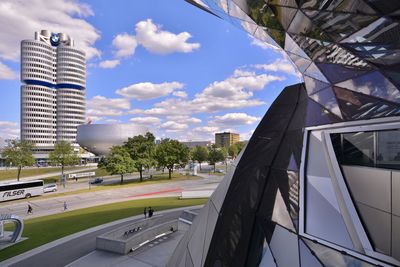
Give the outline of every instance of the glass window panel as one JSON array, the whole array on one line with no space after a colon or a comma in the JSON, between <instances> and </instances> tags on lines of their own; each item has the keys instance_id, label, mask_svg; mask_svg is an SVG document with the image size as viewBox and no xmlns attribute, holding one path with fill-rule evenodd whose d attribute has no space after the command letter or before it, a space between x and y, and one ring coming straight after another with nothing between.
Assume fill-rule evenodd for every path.
<instances>
[{"instance_id":1,"label":"glass window panel","mask_svg":"<svg viewBox=\"0 0 400 267\"><path fill-rule=\"evenodd\" d=\"M341 119L322 107L321 105L310 99L309 100L307 106L306 126L313 126L327 124L333 123L342 121L341 120Z\"/></svg>"},{"instance_id":2,"label":"glass window panel","mask_svg":"<svg viewBox=\"0 0 400 267\"><path fill-rule=\"evenodd\" d=\"M347 133L343 134L343 155L344 155L342 164L366 166L374 166L374 132L358 132L356 133Z\"/></svg>"},{"instance_id":3,"label":"glass window panel","mask_svg":"<svg viewBox=\"0 0 400 267\"><path fill-rule=\"evenodd\" d=\"M307 68L308 68L311 63L311 60L308 60L302 57L289 53L288 54L288 55L293 62L301 73L304 73Z\"/></svg>"},{"instance_id":4,"label":"glass window panel","mask_svg":"<svg viewBox=\"0 0 400 267\"><path fill-rule=\"evenodd\" d=\"M385 99L394 102L400 103L400 91L387 79L378 71L374 71L374 72L349 80L342 82L337 84L337 86L349 89L366 95L370 95Z\"/></svg>"},{"instance_id":5,"label":"glass window panel","mask_svg":"<svg viewBox=\"0 0 400 267\"><path fill-rule=\"evenodd\" d=\"M303 240L312 251L314 251L315 255L322 263L326 267L350 266L365 267L371 267L376 266L369 263L365 262L350 255L339 252L330 248L314 242L310 240L304 238Z\"/></svg>"},{"instance_id":6,"label":"glass window panel","mask_svg":"<svg viewBox=\"0 0 400 267\"><path fill-rule=\"evenodd\" d=\"M387 168L392 169L400 169L400 130L394 130L390 131L379 131L377 134L377 158L376 158L378 166Z\"/></svg>"},{"instance_id":7,"label":"glass window panel","mask_svg":"<svg viewBox=\"0 0 400 267\"><path fill-rule=\"evenodd\" d=\"M309 76L324 82L329 83L329 82L323 74L319 69L313 62L307 69L305 73L303 73Z\"/></svg>"},{"instance_id":8,"label":"glass window panel","mask_svg":"<svg viewBox=\"0 0 400 267\"><path fill-rule=\"evenodd\" d=\"M315 11L304 10L305 14L310 17L314 24L318 25L324 32L331 36L333 40L338 41L351 34L366 26L375 20L377 20L375 16L369 16L359 14L355 14L339 12Z\"/></svg>"},{"instance_id":9,"label":"glass window panel","mask_svg":"<svg viewBox=\"0 0 400 267\"><path fill-rule=\"evenodd\" d=\"M311 179L306 178L322 188L315 188L308 180L306 185L305 229L306 233L328 241L332 243L352 249L353 247L352 242L348 233L346 226L340 213L336 207L337 203L335 202L335 206L326 198L329 197L322 194L330 191L330 195L334 193L333 189L328 190L326 189L332 187L329 183L330 187L324 186L324 182L331 183L329 178L319 178L315 177ZM324 191L320 190L324 188ZM335 201L335 199L331 198Z\"/></svg>"},{"instance_id":10,"label":"glass window panel","mask_svg":"<svg viewBox=\"0 0 400 267\"><path fill-rule=\"evenodd\" d=\"M322 267L321 263L318 260L313 254L312 256L311 250L306 246L302 240L299 240L300 253L301 265L303 267L317 267L321 266Z\"/></svg>"},{"instance_id":11,"label":"glass window panel","mask_svg":"<svg viewBox=\"0 0 400 267\"><path fill-rule=\"evenodd\" d=\"M285 44L285 50L291 53L299 56L306 59L310 60L306 53L300 48L298 44L295 43L288 33L286 33Z\"/></svg>"},{"instance_id":12,"label":"glass window panel","mask_svg":"<svg viewBox=\"0 0 400 267\"><path fill-rule=\"evenodd\" d=\"M277 18L280 22L283 28L286 29L288 28L298 9L285 7L277 6L270 6Z\"/></svg>"},{"instance_id":13,"label":"glass window panel","mask_svg":"<svg viewBox=\"0 0 400 267\"><path fill-rule=\"evenodd\" d=\"M327 88L310 95L310 98L319 103L332 113L341 118L342 118L342 114L341 113L335 96L333 92L331 86Z\"/></svg>"},{"instance_id":14,"label":"glass window panel","mask_svg":"<svg viewBox=\"0 0 400 267\"><path fill-rule=\"evenodd\" d=\"M387 255L391 255L391 214L381 211L381 210L370 207L359 202L356 202L359 214L360 218L361 217L368 235L372 242L375 251L380 252Z\"/></svg>"},{"instance_id":15,"label":"glass window panel","mask_svg":"<svg viewBox=\"0 0 400 267\"><path fill-rule=\"evenodd\" d=\"M377 118L389 116L394 116L400 114L400 106L383 100L378 98L372 97L362 94L351 91L335 86L334 89L339 106L340 106L343 117L349 120L366 119L373 118Z\"/></svg>"},{"instance_id":16,"label":"glass window panel","mask_svg":"<svg viewBox=\"0 0 400 267\"><path fill-rule=\"evenodd\" d=\"M366 14L375 15L377 11L375 11L363 1L361 0L344 0L340 2L338 3L340 3L335 9L335 11L347 12L351 13Z\"/></svg>"},{"instance_id":17,"label":"glass window panel","mask_svg":"<svg viewBox=\"0 0 400 267\"><path fill-rule=\"evenodd\" d=\"M320 25L314 24L302 11L298 11L293 19L288 30L288 32L295 34L305 35L308 37L314 38L320 40L327 41L331 41L331 38L318 26Z\"/></svg>"},{"instance_id":18,"label":"glass window panel","mask_svg":"<svg viewBox=\"0 0 400 267\"><path fill-rule=\"evenodd\" d=\"M392 215L392 256L398 260L400 260L400 217Z\"/></svg>"},{"instance_id":19,"label":"glass window panel","mask_svg":"<svg viewBox=\"0 0 400 267\"><path fill-rule=\"evenodd\" d=\"M318 63L317 66L332 83L336 83L353 78L366 74L368 71L368 69L361 69L357 68L338 64L322 63Z\"/></svg>"},{"instance_id":20,"label":"glass window panel","mask_svg":"<svg viewBox=\"0 0 400 267\"><path fill-rule=\"evenodd\" d=\"M269 0L268 3L269 5L273 5L284 6L293 7L297 8L297 4L296 4L295 0Z\"/></svg>"},{"instance_id":21,"label":"glass window panel","mask_svg":"<svg viewBox=\"0 0 400 267\"><path fill-rule=\"evenodd\" d=\"M276 225L270 244L270 248L277 262L277 266L289 266L294 267L299 266L298 245L298 240L296 235L290 232L284 228Z\"/></svg>"},{"instance_id":22,"label":"glass window panel","mask_svg":"<svg viewBox=\"0 0 400 267\"><path fill-rule=\"evenodd\" d=\"M310 77L305 75L303 76L306 87L307 93L310 95L321 90L330 86L330 83L326 83Z\"/></svg>"}]
</instances>

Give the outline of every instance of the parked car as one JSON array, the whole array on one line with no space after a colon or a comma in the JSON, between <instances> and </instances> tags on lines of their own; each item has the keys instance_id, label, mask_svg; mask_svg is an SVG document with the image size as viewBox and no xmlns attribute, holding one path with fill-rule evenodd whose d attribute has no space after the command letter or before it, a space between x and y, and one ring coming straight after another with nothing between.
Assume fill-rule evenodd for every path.
<instances>
[{"instance_id":1,"label":"parked car","mask_svg":"<svg viewBox=\"0 0 400 267\"><path fill-rule=\"evenodd\" d=\"M44 194L45 193L52 192L56 192L57 190L57 185L55 184L48 184L50 185L45 185L43 189Z\"/></svg>"},{"instance_id":2,"label":"parked car","mask_svg":"<svg viewBox=\"0 0 400 267\"><path fill-rule=\"evenodd\" d=\"M103 182L103 179L101 178L95 178L94 180L89 183L94 184L98 184Z\"/></svg>"}]
</instances>

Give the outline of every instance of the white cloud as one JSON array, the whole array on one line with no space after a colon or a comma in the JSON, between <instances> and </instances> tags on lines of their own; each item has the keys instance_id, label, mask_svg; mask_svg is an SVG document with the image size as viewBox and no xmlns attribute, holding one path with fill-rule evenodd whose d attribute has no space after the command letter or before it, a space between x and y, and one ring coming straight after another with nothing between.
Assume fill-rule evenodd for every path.
<instances>
[{"instance_id":1,"label":"white cloud","mask_svg":"<svg viewBox=\"0 0 400 267\"><path fill-rule=\"evenodd\" d=\"M19 126L17 122L9 121L0 121L0 137L5 140L10 139L15 139L20 137L20 131Z\"/></svg>"},{"instance_id":2,"label":"white cloud","mask_svg":"<svg viewBox=\"0 0 400 267\"><path fill-rule=\"evenodd\" d=\"M275 50L276 48L275 46L270 44L266 42L264 42L258 39L253 37L254 36L251 36L252 42L251 40L251 45L253 45L261 48L265 50L270 49L271 49Z\"/></svg>"},{"instance_id":3,"label":"white cloud","mask_svg":"<svg viewBox=\"0 0 400 267\"><path fill-rule=\"evenodd\" d=\"M289 60L283 59L278 59L273 62L274 63L268 64L257 64L253 66L253 67L257 69L261 69L265 71L282 72L293 75L298 76L299 74L295 67Z\"/></svg>"},{"instance_id":4,"label":"white cloud","mask_svg":"<svg viewBox=\"0 0 400 267\"><path fill-rule=\"evenodd\" d=\"M17 61L20 53L20 41L24 39L33 39L35 31L39 31L45 29L55 32L61 32L69 34L75 41L76 47L83 49L86 53L87 60L95 56L100 56L100 51L94 47L94 43L100 38L100 33L91 24L84 20L85 17L95 15L88 4L79 3L78 1L58 0L47 1L39 0L22 1L6 0L2 0L0 4L0 25L4 25L0 32L0 58Z\"/></svg>"},{"instance_id":5,"label":"white cloud","mask_svg":"<svg viewBox=\"0 0 400 267\"><path fill-rule=\"evenodd\" d=\"M136 39L138 43L139 43L149 51L153 53L164 54L168 54L176 52L188 53L200 47L200 43L187 43L188 39L191 38L191 34L187 32L183 32L176 34L166 31L161 30L161 26L153 23L151 19L146 19L148 20L141 21L136 24Z\"/></svg>"},{"instance_id":6,"label":"white cloud","mask_svg":"<svg viewBox=\"0 0 400 267\"><path fill-rule=\"evenodd\" d=\"M130 104L129 99L121 98L107 98L103 96L98 95L87 101L87 117L91 119L95 116L97 118L107 116L120 116L126 114L126 110L130 109ZM103 120L103 118L100 119Z\"/></svg>"},{"instance_id":7,"label":"white cloud","mask_svg":"<svg viewBox=\"0 0 400 267\"><path fill-rule=\"evenodd\" d=\"M170 116L165 117L169 120L175 121L181 123L187 123L189 124L200 123L202 122L201 119L195 118L196 117L192 117L185 115L173 115L171 116Z\"/></svg>"},{"instance_id":8,"label":"white cloud","mask_svg":"<svg viewBox=\"0 0 400 267\"><path fill-rule=\"evenodd\" d=\"M194 132L198 132L202 133L213 134L219 131L219 127L213 126L204 126L200 127L197 127L192 130Z\"/></svg>"},{"instance_id":9,"label":"white cloud","mask_svg":"<svg viewBox=\"0 0 400 267\"><path fill-rule=\"evenodd\" d=\"M260 120L260 118L254 117L249 115L245 113L228 113L222 116L215 116L213 120L209 122L212 124L228 126L243 125L249 125L254 123Z\"/></svg>"},{"instance_id":10,"label":"white cloud","mask_svg":"<svg viewBox=\"0 0 400 267\"><path fill-rule=\"evenodd\" d=\"M0 127L16 127L18 124L16 122L8 121L0 121Z\"/></svg>"},{"instance_id":11,"label":"white cloud","mask_svg":"<svg viewBox=\"0 0 400 267\"><path fill-rule=\"evenodd\" d=\"M159 118L155 117L133 117L135 118L131 118L130 121L136 123L136 124L145 125L156 125L160 124L161 120Z\"/></svg>"},{"instance_id":12,"label":"white cloud","mask_svg":"<svg viewBox=\"0 0 400 267\"><path fill-rule=\"evenodd\" d=\"M106 60L102 61L99 63L99 67L109 69L115 68L116 66L120 64L120 60L116 59L117 60Z\"/></svg>"},{"instance_id":13,"label":"white cloud","mask_svg":"<svg viewBox=\"0 0 400 267\"><path fill-rule=\"evenodd\" d=\"M148 82L134 84L116 91L117 94L130 98L134 98L140 100L157 98L160 97L165 96L173 92L174 90L183 88L184 85L181 83L173 81L175 82L165 82L160 84L156 84Z\"/></svg>"},{"instance_id":14,"label":"white cloud","mask_svg":"<svg viewBox=\"0 0 400 267\"><path fill-rule=\"evenodd\" d=\"M174 91L172 94L177 97L186 98L187 98L188 95L187 94L185 91Z\"/></svg>"},{"instance_id":15,"label":"white cloud","mask_svg":"<svg viewBox=\"0 0 400 267\"><path fill-rule=\"evenodd\" d=\"M138 44L137 43L135 36L127 34L128 33L124 33L117 35L112 42L113 46L118 50L114 53L117 58L128 57L134 54L136 48Z\"/></svg>"},{"instance_id":16,"label":"white cloud","mask_svg":"<svg viewBox=\"0 0 400 267\"><path fill-rule=\"evenodd\" d=\"M10 80L17 79L18 75L12 70L7 66L1 62L0 63L0 80ZM0 45L1 47L1 43Z\"/></svg>"},{"instance_id":17,"label":"white cloud","mask_svg":"<svg viewBox=\"0 0 400 267\"><path fill-rule=\"evenodd\" d=\"M184 130L188 128L188 125L183 123L178 123L174 121L168 121L164 123L159 127L169 132L173 132L180 131Z\"/></svg>"}]
</instances>

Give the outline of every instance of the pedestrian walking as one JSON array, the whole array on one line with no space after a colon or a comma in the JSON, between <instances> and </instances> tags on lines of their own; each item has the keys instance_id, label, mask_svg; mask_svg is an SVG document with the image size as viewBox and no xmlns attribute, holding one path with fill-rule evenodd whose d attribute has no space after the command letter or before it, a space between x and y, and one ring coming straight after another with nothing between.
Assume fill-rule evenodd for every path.
<instances>
[{"instance_id":1,"label":"pedestrian walking","mask_svg":"<svg viewBox=\"0 0 400 267\"><path fill-rule=\"evenodd\" d=\"M147 208L145 206L144 211L144 216L146 220L147 217Z\"/></svg>"},{"instance_id":2,"label":"pedestrian walking","mask_svg":"<svg viewBox=\"0 0 400 267\"><path fill-rule=\"evenodd\" d=\"M68 209L67 204L66 200L65 202L64 200L64 211Z\"/></svg>"},{"instance_id":3,"label":"pedestrian walking","mask_svg":"<svg viewBox=\"0 0 400 267\"><path fill-rule=\"evenodd\" d=\"M149 217L150 219L153 215L154 210L150 207L149 208L148 213L149 213Z\"/></svg>"},{"instance_id":4,"label":"pedestrian walking","mask_svg":"<svg viewBox=\"0 0 400 267\"><path fill-rule=\"evenodd\" d=\"M27 214L32 214L32 207L29 203L28 206Z\"/></svg>"}]
</instances>

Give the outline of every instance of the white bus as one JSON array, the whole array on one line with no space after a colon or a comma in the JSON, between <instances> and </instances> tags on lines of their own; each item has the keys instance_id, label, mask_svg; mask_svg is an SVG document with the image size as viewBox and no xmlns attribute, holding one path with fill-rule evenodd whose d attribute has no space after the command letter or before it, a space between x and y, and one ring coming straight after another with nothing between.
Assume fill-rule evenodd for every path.
<instances>
[{"instance_id":1,"label":"white bus","mask_svg":"<svg viewBox=\"0 0 400 267\"><path fill-rule=\"evenodd\" d=\"M38 196L43 194L44 193L43 188L43 180L32 180L30 181L25 181L15 182L0 184L0 202L5 201L18 199L23 198L29 198L33 196Z\"/></svg>"}]
</instances>

